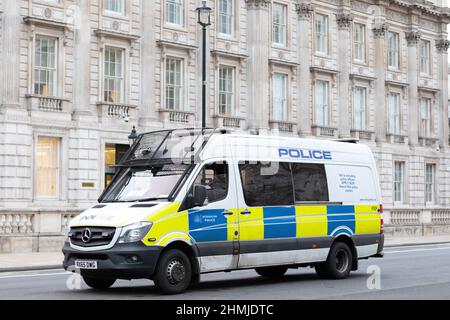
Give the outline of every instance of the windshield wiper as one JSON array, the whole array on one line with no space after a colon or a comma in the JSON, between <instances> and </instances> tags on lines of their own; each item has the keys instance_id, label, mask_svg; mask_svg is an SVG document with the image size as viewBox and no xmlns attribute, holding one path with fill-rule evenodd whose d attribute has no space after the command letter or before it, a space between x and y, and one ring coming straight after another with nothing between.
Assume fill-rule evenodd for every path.
<instances>
[{"instance_id":1,"label":"windshield wiper","mask_svg":"<svg viewBox=\"0 0 450 320\"><path fill-rule=\"evenodd\" d=\"M154 197L152 198L147 198L134 200L134 202L140 202L153 201L157 200L168 199L167 197Z\"/></svg>"}]
</instances>

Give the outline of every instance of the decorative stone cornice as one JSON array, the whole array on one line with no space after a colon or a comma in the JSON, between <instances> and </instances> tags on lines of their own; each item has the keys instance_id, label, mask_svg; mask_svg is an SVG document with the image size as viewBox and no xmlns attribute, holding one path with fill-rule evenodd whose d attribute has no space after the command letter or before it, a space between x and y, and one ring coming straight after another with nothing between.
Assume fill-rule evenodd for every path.
<instances>
[{"instance_id":1,"label":"decorative stone cornice","mask_svg":"<svg viewBox=\"0 0 450 320\"><path fill-rule=\"evenodd\" d=\"M436 46L437 50L441 53L447 53L448 49L450 45L450 41L446 39L439 39L441 40L436 40Z\"/></svg>"},{"instance_id":2,"label":"decorative stone cornice","mask_svg":"<svg viewBox=\"0 0 450 320\"><path fill-rule=\"evenodd\" d=\"M250 8L268 8L270 3L271 3L271 0L246 0L247 7Z\"/></svg>"},{"instance_id":3,"label":"decorative stone cornice","mask_svg":"<svg viewBox=\"0 0 450 320\"><path fill-rule=\"evenodd\" d=\"M342 29L349 29L353 21L353 15L352 15L349 13L338 13L337 16L336 20L339 28Z\"/></svg>"},{"instance_id":4,"label":"decorative stone cornice","mask_svg":"<svg viewBox=\"0 0 450 320\"><path fill-rule=\"evenodd\" d=\"M419 31L414 31L416 30L412 31L406 32L406 36L405 36L407 41L407 45L410 46L416 46L421 38L421 32Z\"/></svg>"},{"instance_id":5,"label":"decorative stone cornice","mask_svg":"<svg viewBox=\"0 0 450 320\"><path fill-rule=\"evenodd\" d=\"M303 2L296 4L296 10L299 17L299 19L309 20L312 16L313 11L314 11L313 7L311 3Z\"/></svg>"},{"instance_id":6,"label":"decorative stone cornice","mask_svg":"<svg viewBox=\"0 0 450 320\"><path fill-rule=\"evenodd\" d=\"M383 23L374 27L373 30L375 38L377 38L384 37L389 28L389 25L387 23Z\"/></svg>"}]
</instances>

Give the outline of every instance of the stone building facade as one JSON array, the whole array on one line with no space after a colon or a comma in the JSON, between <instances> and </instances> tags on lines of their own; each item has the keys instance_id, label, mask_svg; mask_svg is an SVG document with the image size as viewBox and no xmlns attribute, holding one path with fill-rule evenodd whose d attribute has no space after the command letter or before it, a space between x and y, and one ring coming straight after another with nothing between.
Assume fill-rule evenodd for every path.
<instances>
[{"instance_id":1,"label":"stone building facade","mask_svg":"<svg viewBox=\"0 0 450 320\"><path fill-rule=\"evenodd\" d=\"M207 0L212 10L212 23L208 32L208 82L207 125L254 132L329 139L354 137L371 147L377 159L385 208L385 219L389 232L416 234L450 232L450 157L448 115L447 24L450 20L450 11L427 1L397 0ZM202 2L198 0L0 0L0 252L39 251L58 249L70 218L94 203L114 172L113 166L127 148L127 137L133 125L141 132L166 128L200 126L201 100L201 34L195 10Z\"/></svg>"}]
</instances>

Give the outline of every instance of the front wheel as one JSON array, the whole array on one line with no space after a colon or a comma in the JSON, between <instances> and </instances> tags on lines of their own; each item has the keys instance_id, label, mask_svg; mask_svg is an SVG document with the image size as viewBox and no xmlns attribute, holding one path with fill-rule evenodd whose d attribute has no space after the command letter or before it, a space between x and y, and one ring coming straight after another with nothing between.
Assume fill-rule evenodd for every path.
<instances>
[{"instance_id":1,"label":"front wheel","mask_svg":"<svg viewBox=\"0 0 450 320\"><path fill-rule=\"evenodd\" d=\"M86 284L90 287L94 289L100 290L104 290L109 288L115 283L116 279L107 279L95 278L84 276L83 275L83 279Z\"/></svg>"},{"instance_id":2,"label":"front wheel","mask_svg":"<svg viewBox=\"0 0 450 320\"><path fill-rule=\"evenodd\" d=\"M336 242L331 248L326 262L316 265L315 269L320 278L329 279L342 279L348 277L350 273L352 266L352 254L350 249L348 245L342 242Z\"/></svg>"},{"instance_id":3,"label":"front wheel","mask_svg":"<svg viewBox=\"0 0 450 320\"><path fill-rule=\"evenodd\" d=\"M163 253L160 258L157 266L153 280L158 289L165 294L175 294L184 292L187 289L191 282L192 274L192 270L190 261L187 255L183 252L177 249L172 249Z\"/></svg>"},{"instance_id":4,"label":"front wheel","mask_svg":"<svg viewBox=\"0 0 450 320\"><path fill-rule=\"evenodd\" d=\"M283 276L286 272L288 268L284 266L277 266L275 267L264 267L256 268L255 271L261 276L271 278L278 278Z\"/></svg>"}]
</instances>

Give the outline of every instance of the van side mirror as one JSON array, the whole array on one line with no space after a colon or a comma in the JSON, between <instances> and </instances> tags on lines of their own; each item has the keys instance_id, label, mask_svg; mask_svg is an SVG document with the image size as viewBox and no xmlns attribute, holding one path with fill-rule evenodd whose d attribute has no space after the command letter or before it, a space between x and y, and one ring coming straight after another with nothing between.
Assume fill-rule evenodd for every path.
<instances>
[{"instance_id":1,"label":"van side mirror","mask_svg":"<svg viewBox=\"0 0 450 320\"><path fill-rule=\"evenodd\" d=\"M193 206L195 207L200 206L204 206L206 201L207 201L207 191L205 186L201 185L194 185L193 192Z\"/></svg>"}]
</instances>

